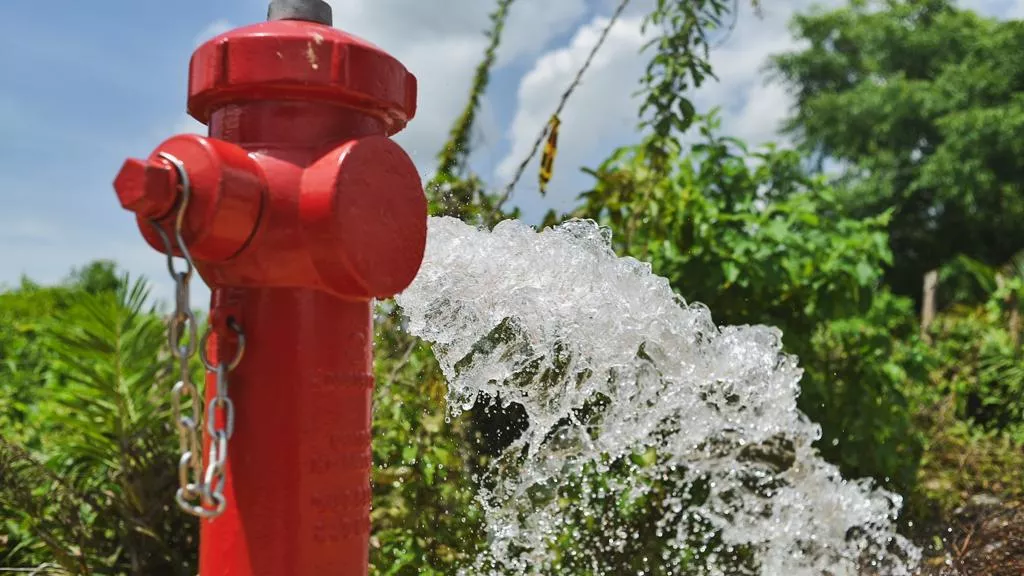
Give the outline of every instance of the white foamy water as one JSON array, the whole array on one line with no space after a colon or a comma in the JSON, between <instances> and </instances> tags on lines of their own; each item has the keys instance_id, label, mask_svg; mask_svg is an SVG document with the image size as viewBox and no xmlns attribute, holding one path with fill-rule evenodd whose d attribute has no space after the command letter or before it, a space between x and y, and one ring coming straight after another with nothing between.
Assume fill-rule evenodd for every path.
<instances>
[{"instance_id":1,"label":"white foamy water","mask_svg":"<svg viewBox=\"0 0 1024 576\"><path fill-rule=\"evenodd\" d=\"M767 576L913 574L920 552L896 533L894 523L903 499L863 481L846 480L811 447L821 430L796 408L801 372L795 357L781 354L781 332L767 326L716 326L706 306L686 303L648 265L629 258L618 258L609 247L610 232L592 222L576 221L539 233L518 221L506 221L488 233L451 218L432 218L424 266L413 285L397 299L408 319L408 330L430 342L449 382L449 410L453 416L472 407L480 395L523 406L530 426L495 460L481 483L480 500L485 509L491 546L465 574L620 574L627 563L631 574L755 574Z\"/></svg>"}]
</instances>

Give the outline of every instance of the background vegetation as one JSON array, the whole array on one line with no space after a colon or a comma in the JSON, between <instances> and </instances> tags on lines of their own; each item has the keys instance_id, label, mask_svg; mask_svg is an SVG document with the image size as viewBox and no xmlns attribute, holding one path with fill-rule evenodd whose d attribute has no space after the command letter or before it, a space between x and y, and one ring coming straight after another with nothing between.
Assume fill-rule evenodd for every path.
<instances>
[{"instance_id":1,"label":"background vegetation","mask_svg":"<svg viewBox=\"0 0 1024 576\"><path fill-rule=\"evenodd\" d=\"M1024 23L991 21L942 0L893 0L869 5L859 0L839 9L796 16L792 28L808 47L773 58L770 74L798 97L786 128L798 144L790 150L770 145L754 150L720 131L715 110L696 111L684 94L714 76L707 57L710 35L728 25L730 3L708 0L681 3L659 0L648 21L656 30L637 118L645 136L635 145L622 148L589 172L594 182L570 214L549 213L546 225L572 217L592 218L613 228L616 251L649 261L687 300L707 303L719 323L767 323L783 328L786 346L806 367L800 405L823 429L820 451L851 477L867 476L908 496L904 529L926 546L965 556L940 535L963 503L983 498L1009 507L1024 496L1024 363L1020 358L1024 252ZM0 293L0 566L41 567L74 574L195 574L196 524L172 506L176 438L168 416L170 386L162 314L149 300L144 281L120 276L113 262L96 262L74 272L59 286L40 286L26 279ZM479 404L467 415L449 422L444 413L445 384L428 348L401 332L399 315L386 303L380 306L377 327L373 564L374 574L452 574L485 544L472 477L520 425L515 408ZM484 225L515 215L502 209L505 198L468 170L469 136L512 0L501 0L469 100L440 156L437 175L427 186L432 211Z\"/></svg>"}]
</instances>

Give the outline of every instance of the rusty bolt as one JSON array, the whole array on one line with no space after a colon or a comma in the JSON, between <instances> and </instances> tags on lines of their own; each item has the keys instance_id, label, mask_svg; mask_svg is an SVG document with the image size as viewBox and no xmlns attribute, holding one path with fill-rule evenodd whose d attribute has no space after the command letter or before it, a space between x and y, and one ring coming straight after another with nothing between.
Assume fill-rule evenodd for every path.
<instances>
[{"instance_id":1,"label":"rusty bolt","mask_svg":"<svg viewBox=\"0 0 1024 576\"><path fill-rule=\"evenodd\" d=\"M136 213L139 217L155 219L166 215L173 207L177 199L178 178L174 168L164 160L149 160L127 159L115 180L114 186L121 204L125 209Z\"/></svg>"}]
</instances>

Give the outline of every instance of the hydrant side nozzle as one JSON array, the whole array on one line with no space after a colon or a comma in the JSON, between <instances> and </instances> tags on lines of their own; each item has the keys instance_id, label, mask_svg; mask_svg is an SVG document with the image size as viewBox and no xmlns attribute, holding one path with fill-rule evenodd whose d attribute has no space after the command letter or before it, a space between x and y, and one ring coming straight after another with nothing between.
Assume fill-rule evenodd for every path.
<instances>
[{"instance_id":1,"label":"hydrant side nozzle","mask_svg":"<svg viewBox=\"0 0 1024 576\"><path fill-rule=\"evenodd\" d=\"M173 136L157 147L147 161L127 161L119 179L118 194L126 208L136 213L144 238L156 249L162 251L166 249L161 237L149 221L156 221L165 234L172 234L175 219L171 217L171 209L182 194L175 169L160 156L165 153L180 161L188 176L189 190L188 205L181 232L195 261L222 262L232 258L247 245L259 222L267 186L262 169L243 149L233 144L192 134ZM132 199L131 192L139 187L131 185L139 179L138 173L147 174L140 166L152 172L165 165L175 176L172 195L169 200L160 195L162 188L152 184L148 189L158 200L171 204L157 216L155 208L147 208L156 200L144 205L150 212L134 210L124 201Z\"/></svg>"}]
</instances>

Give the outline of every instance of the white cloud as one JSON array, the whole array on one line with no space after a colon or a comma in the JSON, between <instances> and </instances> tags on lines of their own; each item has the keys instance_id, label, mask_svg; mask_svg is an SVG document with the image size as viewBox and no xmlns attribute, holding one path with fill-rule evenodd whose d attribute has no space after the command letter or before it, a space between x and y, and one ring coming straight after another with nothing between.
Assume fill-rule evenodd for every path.
<instances>
[{"instance_id":1,"label":"white cloud","mask_svg":"<svg viewBox=\"0 0 1024 576\"><path fill-rule=\"evenodd\" d=\"M587 6L585 0L560 0L556 2L545 2L526 0L512 4L504 33L497 63L499 67L516 60L535 57L543 52L550 40L575 28L587 12Z\"/></svg>"},{"instance_id":2,"label":"white cloud","mask_svg":"<svg viewBox=\"0 0 1024 576\"><path fill-rule=\"evenodd\" d=\"M585 181L578 173L577 166L596 164L615 147L631 140L635 132L637 103L633 96L644 61L639 52L646 40L640 30L641 20L636 17L618 20L563 112L555 171L549 190L550 198L542 202L537 191L536 174L539 158L534 159L517 188L514 202L524 207L524 217L531 220L541 215L538 207L541 203L560 209L569 208ZM567 47L551 51L538 59L532 70L523 77L519 87L517 113L507 133L512 143L510 151L496 169L498 182L508 181L533 144L538 134L556 108L561 96L583 64L608 22L608 17L598 17L580 29Z\"/></svg>"},{"instance_id":3,"label":"white cloud","mask_svg":"<svg viewBox=\"0 0 1024 576\"><path fill-rule=\"evenodd\" d=\"M338 28L371 41L397 58L418 78L419 98L417 116L397 138L425 173L433 166L434 157L446 138L452 122L465 103L474 70L486 45L484 33L490 26L489 14L494 10L494 3L477 0L453 0L442 2L395 0L331 0L335 24ZM586 8L584 0L561 0L553 5L546 0L521 0L512 6L500 55L501 63L505 64L536 53L554 37L567 31L583 14ZM487 132L494 129L495 123L488 107L480 127ZM496 133L487 133L487 140L496 140Z\"/></svg>"},{"instance_id":4,"label":"white cloud","mask_svg":"<svg viewBox=\"0 0 1024 576\"><path fill-rule=\"evenodd\" d=\"M771 56L800 47L788 29L788 23L794 14L813 5L838 6L841 1L790 0L764 4L760 17L744 4L738 15L735 28L724 43L712 51L711 63L718 80L709 82L694 93L693 100L699 111L707 111L715 107L722 107L722 130L755 145L778 139L777 131L782 121L789 113L793 101L782 86L768 83L763 71Z\"/></svg>"}]
</instances>

